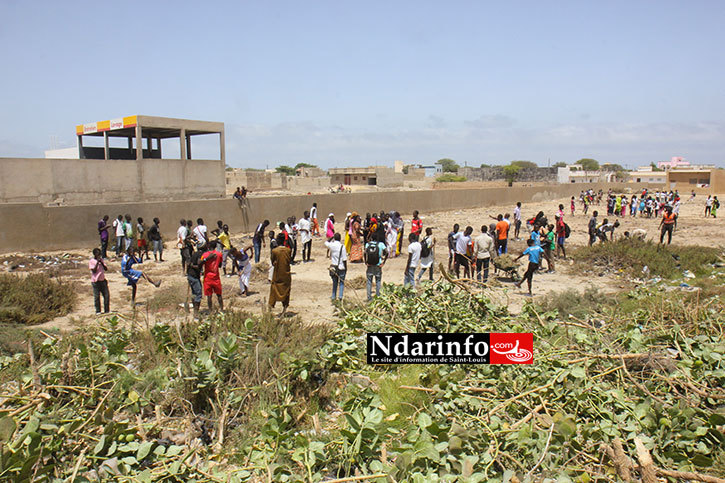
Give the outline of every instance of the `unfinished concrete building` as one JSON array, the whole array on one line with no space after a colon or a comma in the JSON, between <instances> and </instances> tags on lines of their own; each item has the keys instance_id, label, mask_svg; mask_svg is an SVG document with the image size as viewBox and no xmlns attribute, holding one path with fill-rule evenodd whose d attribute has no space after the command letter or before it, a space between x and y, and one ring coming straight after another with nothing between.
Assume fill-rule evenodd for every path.
<instances>
[{"instance_id":1,"label":"unfinished concrete building","mask_svg":"<svg viewBox=\"0 0 725 483\"><path fill-rule=\"evenodd\" d=\"M137 115L78 125L76 131L78 142L78 159L58 158L0 158L0 202L11 203L38 202L44 204L87 204L107 202L154 201L219 198L225 197L225 144L223 123ZM201 159L192 159L192 138L205 135L218 136L218 154ZM173 155L164 157L163 143Z\"/></svg>"}]
</instances>

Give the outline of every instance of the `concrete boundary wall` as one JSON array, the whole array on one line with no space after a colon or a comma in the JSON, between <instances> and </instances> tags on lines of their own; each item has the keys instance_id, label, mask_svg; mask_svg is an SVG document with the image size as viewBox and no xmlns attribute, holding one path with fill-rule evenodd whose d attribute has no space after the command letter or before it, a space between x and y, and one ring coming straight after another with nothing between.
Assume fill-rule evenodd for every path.
<instances>
[{"instance_id":1,"label":"concrete boundary wall","mask_svg":"<svg viewBox=\"0 0 725 483\"><path fill-rule=\"evenodd\" d=\"M243 208L235 199L103 204L49 207L38 204L0 204L0 252L59 250L98 246L97 222L107 213L112 221L119 214L130 214L134 220L140 216L149 224L154 217L160 217L163 236L168 241L174 240L180 218L203 218L208 226L215 226L218 218L230 225L231 233L250 232L261 220L268 219L274 224L290 215L301 216L314 202L318 203L318 216L321 224L329 212L335 213L338 221L343 221L346 212L356 211L360 213L396 210L407 216L416 208L423 214L434 212L508 204L512 208L517 201L523 202L525 215L540 209L553 212L557 207L551 200L578 195L583 186L553 184L549 186L488 188L481 189L368 192L357 193L258 197L248 198ZM585 186L598 190L638 190L647 185L621 184L594 184ZM482 217L489 213L482 209Z\"/></svg>"}]
</instances>

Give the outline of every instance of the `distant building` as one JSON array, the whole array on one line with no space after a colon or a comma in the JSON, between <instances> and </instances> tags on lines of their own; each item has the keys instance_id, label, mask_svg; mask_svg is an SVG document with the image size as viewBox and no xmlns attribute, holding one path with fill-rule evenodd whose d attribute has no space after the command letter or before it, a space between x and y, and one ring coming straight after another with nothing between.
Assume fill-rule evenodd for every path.
<instances>
[{"instance_id":1,"label":"distant building","mask_svg":"<svg viewBox=\"0 0 725 483\"><path fill-rule=\"evenodd\" d=\"M677 189L681 191L689 190L695 188L710 188L711 192L717 193L721 193L725 191L725 170L709 165L693 166L671 168L666 171L667 178L666 182L670 189Z\"/></svg>"},{"instance_id":2,"label":"distant building","mask_svg":"<svg viewBox=\"0 0 725 483\"><path fill-rule=\"evenodd\" d=\"M570 165L557 168L557 181L561 184L577 184L588 183L611 182L615 181L616 176L616 172L604 172L599 170L593 171L589 171L582 169L582 167L578 165Z\"/></svg>"},{"instance_id":3,"label":"distant building","mask_svg":"<svg viewBox=\"0 0 725 483\"><path fill-rule=\"evenodd\" d=\"M48 150L44 151L45 159L79 159L79 150L77 146L76 147L62 148Z\"/></svg>"},{"instance_id":4,"label":"distant building","mask_svg":"<svg viewBox=\"0 0 725 483\"><path fill-rule=\"evenodd\" d=\"M384 166L372 166L370 167L358 167L332 168L328 170L331 185L336 186L341 184L346 186L353 185L363 185L385 187L401 187L407 184L416 184L425 180L425 170L409 166L406 174L399 165L400 171L396 171L396 169Z\"/></svg>"},{"instance_id":5,"label":"distant building","mask_svg":"<svg viewBox=\"0 0 725 483\"><path fill-rule=\"evenodd\" d=\"M325 171L317 167L301 167L296 169L296 176L308 178L318 177L322 177L328 175Z\"/></svg>"},{"instance_id":6,"label":"distant building","mask_svg":"<svg viewBox=\"0 0 725 483\"><path fill-rule=\"evenodd\" d=\"M661 169L668 169L673 168L690 166L690 163L682 157L672 157L670 162L658 162L657 167Z\"/></svg>"},{"instance_id":7,"label":"distant building","mask_svg":"<svg viewBox=\"0 0 725 483\"><path fill-rule=\"evenodd\" d=\"M434 177L443 172L439 171L440 167L441 166L431 165L418 165L418 169L423 169L425 174L425 177Z\"/></svg>"},{"instance_id":8,"label":"distant building","mask_svg":"<svg viewBox=\"0 0 725 483\"><path fill-rule=\"evenodd\" d=\"M630 172L629 182L636 183L667 184L667 171L654 171L651 166L645 166L643 167L639 167L636 171Z\"/></svg>"}]
</instances>

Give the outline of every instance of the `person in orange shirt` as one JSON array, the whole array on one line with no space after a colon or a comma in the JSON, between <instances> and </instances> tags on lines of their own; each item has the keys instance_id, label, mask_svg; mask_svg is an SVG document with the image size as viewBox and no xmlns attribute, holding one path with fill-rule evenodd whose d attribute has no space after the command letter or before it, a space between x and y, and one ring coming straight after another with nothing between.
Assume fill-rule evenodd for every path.
<instances>
[{"instance_id":1,"label":"person in orange shirt","mask_svg":"<svg viewBox=\"0 0 725 483\"><path fill-rule=\"evenodd\" d=\"M497 217L496 229L497 233L497 250L499 255L507 253L507 249L508 233L510 226L508 222L503 219L503 215L499 214Z\"/></svg>"},{"instance_id":2,"label":"person in orange shirt","mask_svg":"<svg viewBox=\"0 0 725 483\"><path fill-rule=\"evenodd\" d=\"M677 216L673 212L673 207L667 206L664 213L660 224L661 232L660 240L659 244L663 244L665 235L666 233L668 237L667 244L671 243L672 236Z\"/></svg>"}]
</instances>

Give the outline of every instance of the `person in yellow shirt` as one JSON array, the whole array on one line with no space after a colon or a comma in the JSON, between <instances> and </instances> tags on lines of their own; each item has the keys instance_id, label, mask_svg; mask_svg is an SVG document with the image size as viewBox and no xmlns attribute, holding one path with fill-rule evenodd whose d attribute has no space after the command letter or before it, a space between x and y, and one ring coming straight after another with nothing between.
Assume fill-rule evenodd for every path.
<instances>
[{"instance_id":1,"label":"person in yellow shirt","mask_svg":"<svg viewBox=\"0 0 725 483\"><path fill-rule=\"evenodd\" d=\"M226 266L227 259L232 248L229 232L229 228L227 224L224 224L218 236L218 240L222 245L222 268L224 275L227 275ZM232 270L230 276L235 274L235 264L236 263L232 262Z\"/></svg>"}]
</instances>

